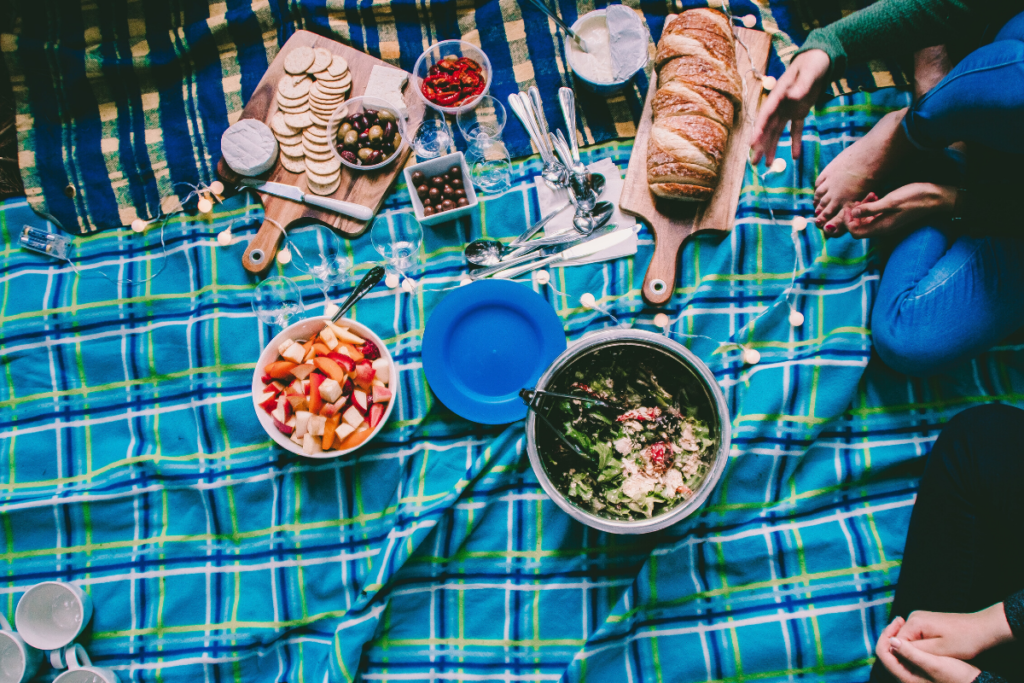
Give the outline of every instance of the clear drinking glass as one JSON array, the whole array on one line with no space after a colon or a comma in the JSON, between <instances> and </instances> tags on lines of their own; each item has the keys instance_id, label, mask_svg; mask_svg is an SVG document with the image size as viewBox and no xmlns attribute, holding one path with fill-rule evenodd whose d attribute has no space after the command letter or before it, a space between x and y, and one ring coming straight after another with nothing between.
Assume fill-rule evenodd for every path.
<instances>
[{"instance_id":1,"label":"clear drinking glass","mask_svg":"<svg viewBox=\"0 0 1024 683\"><path fill-rule=\"evenodd\" d=\"M347 255L341 238L330 228L316 224L288 230L287 245L293 253L293 262L298 270L311 276L314 282L323 293L325 298L329 300L328 293L331 287L345 280L352 266L352 261Z\"/></svg>"},{"instance_id":2,"label":"clear drinking glass","mask_svg":"<svg viewBox=\"0 0 1024 683\"><path fill-rule=\"evenodd\" d=\"M254 289L252 300L252 307L260 321L266 324L281 327L287 326L292 317L300 313L304 310L299 288L294 281L286 277L276 276L265 279Z\"/></svg>"},{"instance_id":3,"label":"clear drinking glass","mask_svg":"<svg viewBox=\"0 0 1024 683\"><path fill-rule=\"evenodd\" d=\"M466 160L469 167L473 184L481 191L488 193L499 193L508 190L511 186L511 157L503 142L499 141L485 140L481 138L471 144L466 153Z\"/></svg>"},{"instance_id":4,"label":"clear drinking glass","mask_svg":"<svg viewBox=\"0 0 1024 683\"><path fill-rule=\"evenodd\" d=\"M463 136L468 143L472 144L485 138L492 141L499 141L506 122L506 111L504 105L497 99L485 94L475 108L457 114L456 118L457 124Z\"/></svg>"},{"instance_id":5,"label":"clear drinking glass","mask_svg":"<svg viewBox=\"0 0 1024 683\"><path fill-rule=\"evenodd\" d=\"M412 213L396 213L387 215L378 215L371 228L371 240L375 250L386 260L386 268L389 276L396 276L400 279L409 277L406 273L418 262L418 254L422 239L422 229Z\"/></svg>"},{"instance_id":6,"label":"clear drinking glass","mask_svg":"<svg viewBox=\"0 0 1024 683\"><path fill-rule=\"evenodd\" d=\"M438 157L448 153L454 141L453 135L449 125L441 113L429 109L424 112L424 117L415 132L412 139L411 144L417 156L422 159L429 159Z\"/></svg>"}]
</instances>

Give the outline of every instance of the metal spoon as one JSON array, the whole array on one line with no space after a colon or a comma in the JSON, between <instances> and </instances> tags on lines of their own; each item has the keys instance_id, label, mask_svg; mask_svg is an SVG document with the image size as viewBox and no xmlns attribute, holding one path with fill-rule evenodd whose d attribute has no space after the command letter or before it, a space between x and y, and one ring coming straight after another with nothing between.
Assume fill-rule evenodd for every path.
<instances>
[{"instance_id":1,"label":"metal spoon","mask_svg":"<svg viewBox=\"0 0 1024 683\"><path fill-rule=\"evenodd\" d=\"M370 269L348 297L336 314L332 317L332 322L336 322L360 299L376 286L384 277L386 272L384 267L378 265Z\"/></svg>"},{"instance_id":2,"label":"metal spoon","mask_svg":"<svg viewBox=\"0 0 1024 683\"><path fill-rule=\"evenodd\" d=\"M521 256L542 247L554 245L577 238L578 235L571 233L561 233L552 236L529 241L529 237L522 241L516 240L507 245L497 240L478 239L467 244L464 250L464 256L470 265L481 266L496 265L505 258ZM609 220L614 212L614 206L609 202L600 202L595 209L594 228L599 227ZM566 203L540 220L540 227L570 205ZM523 235L532 236L536 231L533 227Z\"/></svg>"},{"instance_id":3,"label":"metal spoon","mask_svg":"<svg viewBox=\"0 0 1024 683\"><path fill-rule=\"evenodd\" d=\"M580 48L583 52L590 53L585 41L575 32L559 17L548 7L544 4L542 0L529 0L549 17L553 19L557 26L569 36Z\"/></svg>"}]
</instances>

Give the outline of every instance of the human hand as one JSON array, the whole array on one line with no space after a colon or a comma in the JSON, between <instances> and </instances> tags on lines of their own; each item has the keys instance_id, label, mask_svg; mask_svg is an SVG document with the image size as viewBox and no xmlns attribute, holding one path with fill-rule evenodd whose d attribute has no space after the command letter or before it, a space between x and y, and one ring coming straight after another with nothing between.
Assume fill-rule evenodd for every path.
<instances>
[{"instance_id":1,"label":"human hand","mask_svg":"<svg viewBox=\"0 0 1024 683\"><path fill-rule=\"evenodd\" d=\"M956 201L956 189L950 186L942 186L930 183L911 183L894 190L880 199L873 192L868 194L863 201L850 204L824 225L823 230L828 237L837 237L847 232L857 239L881 236L921 222L929 218L952 212Z\"/></svg>"},{"instance_id":2,"label":"human hand","mask_svg":"<svg viewBox=\"0 0 1024 683\"><path fill-rule=\"evenodd\" d=\"M755 126L752 147L754 165L764 156L769 166L774 159L778 141L785 127L787 121L791 121L792 159L800 158L803 121L824 87L830 64L830 58L824 51L815 49L801 54L794 58L761 107Z\"/></svg>"},{"instance_id":3,"label":"human hand","mask_svg":"<svg viewBox=\"0 0 1024 683\"><path fill-rule=\"evenodd\" d=\"M912 641L905 641L897 637L898 632L907 623L901 618L896 618L882 633L876 646L876 655L888 671L902 683L972 683L980 673L980 669L953 657L935 655L918 649Z\"/></svg>"},{"instance_id":4,"label":"human hand","mask_svg":"<svg viewBox=\"0 0 1024 683\"><path fill-rule=\"evenodd\" d=\"M1006 618L1002 602L984 610L968 614L944 613L921 611L912 612L896 636L900 641L912 641L917 649L931 654L953 657L963 660L971 660L986 650L1013 639L1013 635Z\"/></svg>"}]
</instances>

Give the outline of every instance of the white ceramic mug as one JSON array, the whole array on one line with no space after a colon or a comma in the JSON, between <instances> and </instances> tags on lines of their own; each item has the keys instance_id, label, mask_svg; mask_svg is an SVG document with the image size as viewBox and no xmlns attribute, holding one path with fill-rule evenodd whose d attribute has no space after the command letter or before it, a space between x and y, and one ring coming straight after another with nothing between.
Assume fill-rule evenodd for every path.
<instances>
[{"instance_id":1,"label":"white ceramic mug","mask_svg":"<svg viewBox=\"0 0 1024 683\"><path fill-rule=\"evenodd\" d=\"M32 587L23 595L16 609L15 615L18 632L29 645L41 650L57 650L73 642L91 619L93 608L91 597L75 584L59 582L43 582Z\"/></svg>"},{"instance_id":2,"label":"white ceramic mug","mask_svg":"<svg viewBox=\"0 0 1024 683\"><path fill-rule=\"evenodd\" d=\"M25 683L34 676L43 658L43 653L27 644L21 636L13 631L4 616L0 615L0 683Z\"/></svg>"},{"instance_id":3,"label":"white ceramic mug","mask_svg":"<svg viewBox=\"0 0 1024 683\"><path fill-rule=\"evenodd\" d=\"M54 679L53 683L120 683L120 679L112 669L93 666L90 659L82 646L77 644L72 646L65 651L68 670L62 673Z\"/></svg>"}]
</instances>

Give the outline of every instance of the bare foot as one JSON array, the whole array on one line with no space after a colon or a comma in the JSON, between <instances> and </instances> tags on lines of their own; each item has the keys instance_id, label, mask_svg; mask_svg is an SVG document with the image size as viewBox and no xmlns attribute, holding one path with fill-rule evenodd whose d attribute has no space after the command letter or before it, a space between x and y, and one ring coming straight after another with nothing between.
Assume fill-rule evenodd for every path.
<instances>
[{"instance_id":1,"label":"bare foot","mask_svg":"<svg viewBox=\"0 0 1024 683\"><path fill-rule=\"evenodd\" d=\"M876 189L883 180L886 173L893 168L906 152L912 148L902 132L901 123L907 110L903 109L886 115L864 136L837 156L818 176L814 196L816 222L819 227L825 226L838 216L844 207L863 198L869 192Z\"/></svg>"},{"instance_id":2,"label":"bare foot","mask_svg":"<svg viewBox=\"0 0 1024 683\"><path fill-rule=\"evenodd\" d=\"M957 194L956 187L925 183L910 183L894 190L880 199L871 191L862 202L854 202L846 206L838 217L825 228L826 236L835 237L847 231L856 239L861 239L889 234L917 225L928 219L950 214L954 211Z\"/></svg>"}]
</instances>

